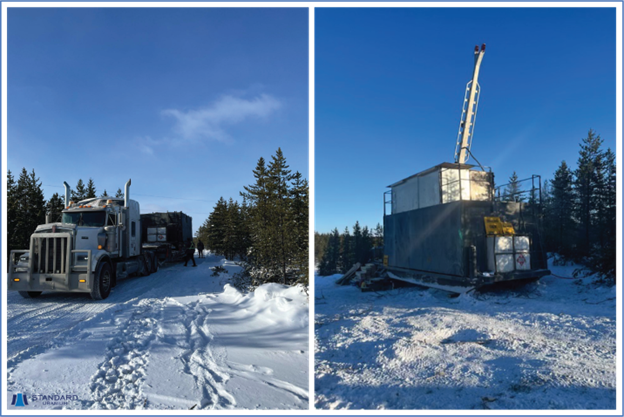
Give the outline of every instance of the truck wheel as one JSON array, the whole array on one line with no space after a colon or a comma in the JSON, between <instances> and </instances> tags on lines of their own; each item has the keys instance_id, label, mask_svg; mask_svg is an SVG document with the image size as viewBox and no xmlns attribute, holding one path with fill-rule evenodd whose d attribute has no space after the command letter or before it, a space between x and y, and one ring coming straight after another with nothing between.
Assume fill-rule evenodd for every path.
<instances>
[{"instance_id":1,"label":"truck wheel","mask_svg":"<svg viewBox=\"0 0 624 417\"><path fill-rule=\"evenodd\" d=\"M93 283L93 287L91 291L91 295L92 299L96 300L100 300L105 299L109 296L111 290L112 278L112 272L110 266L107 262L102 262L99 266L94 277Z\"/></svg>"},{"instance_id":2,"label":"truck wheel","mask_svg":"<svg viewBox=\"0 0 624 417\"><path fill-rule=\"evenodd\" d=\"M146 255L142 255L141 258L141 262L143 269L140 275L143 276L149 276L151 273L151 262L149 261L149 257Z\"/></svg>"},{"instance_id":3,"label":"truck wheel","mask_svg":"<svg viewBox=\"0 0 624 417\"><path fill-rule=\"evenodd\" d=\"M19 291L19 293L22 297L27 298L34 298L38 297L43 293L40 291Z\"/></svg>"}]
</instances>

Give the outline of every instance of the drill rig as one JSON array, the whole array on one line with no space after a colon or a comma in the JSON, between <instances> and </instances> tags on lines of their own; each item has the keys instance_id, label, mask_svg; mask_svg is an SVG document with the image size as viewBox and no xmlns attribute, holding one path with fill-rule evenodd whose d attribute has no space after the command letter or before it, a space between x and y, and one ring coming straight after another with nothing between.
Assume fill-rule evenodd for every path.
<instances>
[{"instance_id":1,"label":"drill rig","mask_svg":"<svg viewBox=\"0 0 624 417\"><path fill-rule=\"evenodd\" d=\"M390 278L460 293L482 286L504 281L537 279L548 274L546 255L541 242L541 221L539 213L541 186L536 190L534 185L539 176L533 176L530 202L502 200L496 196L493 173L482 166L471 153L480 89L478 78L486 47L475 47L473 75L466 87L455 150L454 163L445 162L389 185L390 190L384 194L384 248L383 263ZM466 164L471 155L477 165Z\"/></svg>"}]
</instances>

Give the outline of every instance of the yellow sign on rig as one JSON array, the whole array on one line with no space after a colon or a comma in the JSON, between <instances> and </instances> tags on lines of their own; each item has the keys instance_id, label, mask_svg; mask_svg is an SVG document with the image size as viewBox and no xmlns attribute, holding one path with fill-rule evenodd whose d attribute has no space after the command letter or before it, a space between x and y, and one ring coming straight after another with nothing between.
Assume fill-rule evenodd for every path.
<instances>
[{"instance_id":1,"label":"yellow sign on rig","mask_svg":"<svg viewBox=\"0 0 624 417\"><path fill-rule=\"evenodd\" d=\"M497 235L501 236L508 235L514 235L515 231L512 224L508 222L502 222L499 217L484 217L484 220L486 232L487 235Z\"/></svg>"}]
</instances>

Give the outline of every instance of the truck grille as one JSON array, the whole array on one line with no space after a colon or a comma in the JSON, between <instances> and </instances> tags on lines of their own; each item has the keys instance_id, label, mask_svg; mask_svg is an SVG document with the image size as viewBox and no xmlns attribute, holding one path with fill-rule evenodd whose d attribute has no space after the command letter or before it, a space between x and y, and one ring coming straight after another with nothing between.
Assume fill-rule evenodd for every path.
<instances>
[{"instance_id":1,"label":"truck grille","mask_svg":"<svg viewBox=\"0 0 624 417\"><path fill-rule=\"evenodd\" d=\"M58 236L51 237L46 237L32 236L32 250L33 258L32 262L33 268L33 273L63 274L67 274L67 260L69 236Z\"/></svg>"}]
</instances>

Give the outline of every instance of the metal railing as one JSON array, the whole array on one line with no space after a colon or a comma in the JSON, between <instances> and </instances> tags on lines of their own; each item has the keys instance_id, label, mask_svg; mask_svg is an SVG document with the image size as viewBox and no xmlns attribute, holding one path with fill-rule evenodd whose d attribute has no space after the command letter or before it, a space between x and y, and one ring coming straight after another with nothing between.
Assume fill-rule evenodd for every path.
<instances>
[{"instance_id":1,"label":"metal railing","mask_svg":"<svg viewBox=\"0 0 624 417\"><path fill-rule=\"evenodd\" d=\"M510 182L496 187L496 201L512 201L519 202L523 201L528 194L528 202L540 204L542 203L542 198L541 175L532 175L531 177L515 181L515 183ZM531 187L528 189L519 189L518 191L510 193L506 192L505 188L512 184L517 185L531 181ZM501 194L501 190L503 190L502 196Z\"/></svg>"}]
</instances>

